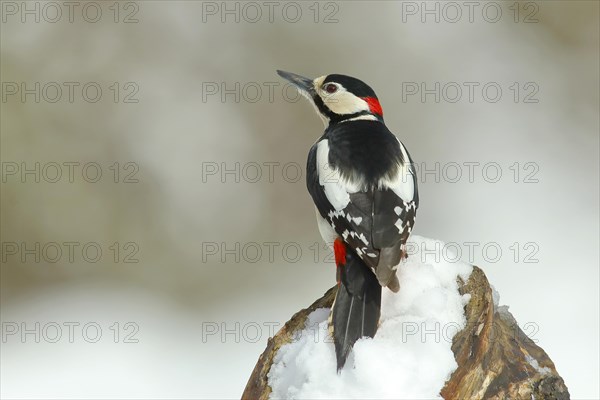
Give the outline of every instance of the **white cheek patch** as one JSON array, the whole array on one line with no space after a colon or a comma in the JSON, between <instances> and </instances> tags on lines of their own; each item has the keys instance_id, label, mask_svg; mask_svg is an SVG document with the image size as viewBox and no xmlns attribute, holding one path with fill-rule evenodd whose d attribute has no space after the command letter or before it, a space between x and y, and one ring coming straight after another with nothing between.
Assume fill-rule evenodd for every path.
<instances>
[{"instance_id":1,"label":"white cheek patch","mask_svg":"<svg viewBox=\"0 0 600 400\"><path fill-rule=\"evenodd\" d=\"M334 113L342 115L352 114L364 111L369 111L370 109L368 103L364 100L347 91L343 86L339 85L338 91L334 93L328 93L322 89L326 76L322 76L313 80L314 88L319 94L325 105Z\"/></svg>"},{"instance_id":2,"label":"white cheek patch","mask_svg":"<svg viewBox=\"0 0 600 400\"><path fill-rule=\"evenodd\" d=\"M325 195L332 206L337 210L343 210L351 200L349 194L357 192L359 188L343 179L336 168L329 164L329 151L328 140L321 140L317 146L317 153L316 157L317 171L319 178L319 184L323 186Z\"/></svg>"},{"instance_id":3,"label":"white cheek patch","mask_svg":"<svg viewBox=\"0 0 600 400\"><path fill-rule=\"evenodd\" d=\"M323 101L328 108L336 114L343 115L353 114L365 111L369 111L369 106L367 102L342 88L341 87L338 91L332 94L326 93L322 94Z\"/></svg>"}]
</instances>

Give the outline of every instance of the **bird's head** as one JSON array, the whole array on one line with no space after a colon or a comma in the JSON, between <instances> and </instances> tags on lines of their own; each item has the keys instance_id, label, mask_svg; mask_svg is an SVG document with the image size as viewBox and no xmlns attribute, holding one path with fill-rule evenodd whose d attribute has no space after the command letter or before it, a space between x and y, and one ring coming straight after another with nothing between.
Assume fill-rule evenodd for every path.
<instances>
[{"instance_id":1,"label":"bird's head","mask_svg":"<svg viewBox=\"0 0 600 400\"><path fill-rule=\"evenodd\" d=\"M383 122L383 111L376 95L372 88L360 80L346 75L332 74L311 79L293 73L277 70L279 75L293 84L306 97L312 102L326 126L333 123L358 119L365 119Z\"/></svg>"}]
</instances>

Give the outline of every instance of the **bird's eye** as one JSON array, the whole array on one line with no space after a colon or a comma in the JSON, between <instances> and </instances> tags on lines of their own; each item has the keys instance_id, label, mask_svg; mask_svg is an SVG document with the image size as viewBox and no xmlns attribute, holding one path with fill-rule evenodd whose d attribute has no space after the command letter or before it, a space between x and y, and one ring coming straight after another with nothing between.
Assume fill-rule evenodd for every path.
<instances>
[{"instance_id":1,"label":"bird's eye","mask_svg":"<svg viewBox=\"0 0 600 400\"><path fill-rule=\"evenodd\" d=\"M338 89L336 85L329 83L331 84L327 84L325 87L326 92L332 94L330 93L335 93L337 90Z\"/></svg>"}]
</instances>

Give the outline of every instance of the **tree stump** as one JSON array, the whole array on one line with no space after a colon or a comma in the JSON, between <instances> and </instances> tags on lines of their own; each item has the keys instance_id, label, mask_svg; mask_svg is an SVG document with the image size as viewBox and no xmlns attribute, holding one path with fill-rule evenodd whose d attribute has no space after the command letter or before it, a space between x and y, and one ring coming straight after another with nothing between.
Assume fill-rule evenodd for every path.
<instances>
[{"instance_id":1,"label":"tree stump","mask_svg":"<svg viewBox=\"0 0 600 400\"><path fill-rule=\"evenodd\" d=\"M568 390L548 355L524 333L506 307L494 307L492 289L483 271L476 266L473 270L467 282L459 281L459 293L464 294L469 293L471 298L465 307L466 327L454 336L451 348L458 366L439 393L445 400L485 399L533 399L548 400L553 399L564 400L570 398ZM269 338L265 351L261 354L242 395L242 400L265 400L269 398L271 389L268 384L268 375L274 356L280 347L290 342L298 330L304 329L308 315L318 308L331 308L337 287L333 287L306 309L301 310L292 317L273 338Z\"/></svg>"}]
</instances>

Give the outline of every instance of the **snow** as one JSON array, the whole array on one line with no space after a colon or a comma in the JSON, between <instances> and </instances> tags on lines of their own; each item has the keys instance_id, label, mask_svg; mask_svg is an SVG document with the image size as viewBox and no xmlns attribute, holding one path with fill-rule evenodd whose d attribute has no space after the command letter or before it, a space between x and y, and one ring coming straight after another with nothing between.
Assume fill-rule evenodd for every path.
<instances>
[{"instance_id":1,"label":"snow","mask_svg":"<svg viewBox=\"0 0 600 400\"><path fill-rule=\"evenodd\" d=\"M526 354L525 357L527 361L536 371L542 375L546 375L551 373L551 372L550 368L546 367L541 367L538 362L538 361L528 354Z\"/></svg>"},{"instance_id":2,"label":"snow","mask_svg":"<svg viewBox=\"0 0 600 400\"><path fill-rule=\"evenodd\" d=\"M499 293L494 286L490 284L490 286L492 290L492 295L494 310L497 310L499 306L500 297Z\"/></svg>"},{"instance_id":3,"label":"snow","mask_svg":"<svg viewBox=\"0 0 600 400\"><path fill-rule=\"evenodd\" d=\"M517 321L516 320L509 310L509 306L505 305L503 305L497 307L497 311L500 316L510 325L518 325Z\"/></svg>"},{"instance_id":4,"label":"snow","mask_svg":"<svg viewBox=\"0 0 600 400\"><path fill-rule=\"evenodd\" d=\"M398 272L401 288L397 295L385 289L382 296L382 311L379 329L374 339L364 338L357 341L340 375L336 374L336 361L333 343L328 333L327 319L330 309L318 309L309 315L304 330L289 343L281 347L275 356L268 376L272 399L287 398L291 399L346 398L400 398L423 399L441 398L439 392L457 366L451 348L453 336L465 326L464 307L469 299L468 295L461 296L458 290L457 277L467 280L472 270L471 266L462 262L446 262L438 250L444 248L443 243L436 245L437 241L413 235L407 244L409 258L399 266Z\"/></svg>"}]
</instances>

